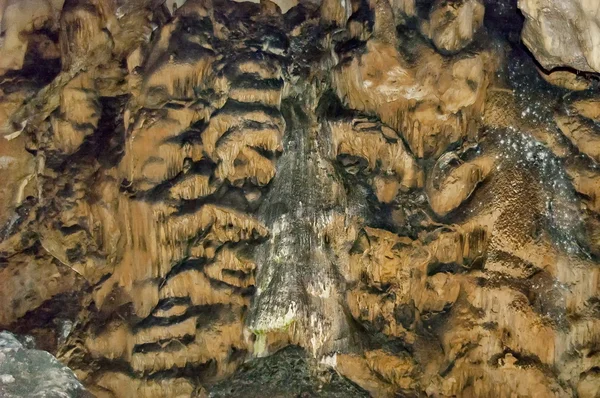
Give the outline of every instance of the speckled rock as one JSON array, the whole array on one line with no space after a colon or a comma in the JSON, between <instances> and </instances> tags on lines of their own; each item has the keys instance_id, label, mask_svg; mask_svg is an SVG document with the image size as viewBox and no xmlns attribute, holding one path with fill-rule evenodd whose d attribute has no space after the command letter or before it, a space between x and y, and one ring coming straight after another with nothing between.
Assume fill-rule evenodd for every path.
<instances>
[{"instance_id":1,"label":"speckled rock","mask_svg":"<svg viewBox=\"0 0 600 398\"><path fill-rule=\"evenodd\" d=\"M4 398L78 398L91 397L70 369L60 363L57 359L47 352L29 348L19 341L15 335L5 331L0 333L0 395Z\"/></svg>"},{"instance_id":2,"label":"speckled rock","mask_svg":"<svg viewBox=\"0 0 600 398\"><path fill-rule=\"evenodd\" d=\"M340 398L352 397L354 398L369 397L368 393L332 370L319 363L302 349L296 346L289 346L268 357L259 359L241 366L239 370L226 381L215 385L208 390L208 397L213 398L233 398L238 397L257 398L264 397L279 398L290 397L313 398L319 397Z\"/></svg>"}]
</instances>

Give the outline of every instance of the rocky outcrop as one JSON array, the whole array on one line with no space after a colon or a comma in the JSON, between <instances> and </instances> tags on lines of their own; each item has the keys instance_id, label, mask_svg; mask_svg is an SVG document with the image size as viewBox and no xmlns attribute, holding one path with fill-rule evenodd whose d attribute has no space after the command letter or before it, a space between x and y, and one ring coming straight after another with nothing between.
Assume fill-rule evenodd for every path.
<instances>
[{"instance_id":1,"label":"rocky outcrop","mask_svg":"<svg viewBox=\"0 0 600 398\"><path fill-rule=\"evenodd\" d=\"M529 55L508 43L487 20L510 12L481 1L412 1L236 2L225 0L150 1L70 0L40 9L41 26L24 17L5 25L24 55L1 71L0 126L8 142L0 147L0 222L0 326L21 333L30 333L72 370L90 392L99 397L174 397L308 394L392 396L594 396L598 394L598 298L600 294L600 180L597 124L600 114L592 79L539 70ZM54 51L40 51L43 38ZM484 22L484 7L492 11Z\"/></svg>"},{"instance_id":2,"label":"rocky outcrop","mask_svg":"<svg viewBox=\"0 0 600 398\"><path fill-rule=\"evenodd\" d=\"M26 347L12 334L8 332L0 332L0 392L3 397L10 398L33 397L33 396L82 398L91 396L77 379L72 371L47 352Z\"/></svg>"},{"instance_id":3,"label":"rocky outcrop","mask_svg":"<svg viewBox=\"0 0 600 398\"><path fill-rule=\"evenodd\" d=\"M524 42L532 52L543 67L548 70L564 66L586 72L600 72L600 51L598 45L600 38L599 18L600 5L594 1L576 0L554 0L547 2L535 0L519 0L519 7L525 17L525 23L522 35Z\"/></svg>"}]
</instances>

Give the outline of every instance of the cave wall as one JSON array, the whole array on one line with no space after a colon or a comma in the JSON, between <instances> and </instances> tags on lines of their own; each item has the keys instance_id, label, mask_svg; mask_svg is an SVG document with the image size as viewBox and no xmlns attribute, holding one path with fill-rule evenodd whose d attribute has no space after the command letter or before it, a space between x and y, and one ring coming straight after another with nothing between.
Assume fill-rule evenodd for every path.
<instances>
[{"instance_id":1,"label":"cave wall","mask_svg":"<svg viewBox=\"0 0 600 398\"><path fill-rule=\"evenodd\" d=\"M372 396L597 397L600 390L600 105L593 49L581 34L576 58L565 58L565 44L550 40L559 28L580 32L595 20L590 11L584 21L567 13L592 7L582 0L541 12L539 1L375 0L272 2L121 0L0 0L2 41L0 71L0 226L0 328L35 336L38 346L58 356L96 397L201 397L242 377L235 371L253 358L270 356L291 344L303 348L313 360L310 367L329 367Z\"/></svg>"}]
</instances>

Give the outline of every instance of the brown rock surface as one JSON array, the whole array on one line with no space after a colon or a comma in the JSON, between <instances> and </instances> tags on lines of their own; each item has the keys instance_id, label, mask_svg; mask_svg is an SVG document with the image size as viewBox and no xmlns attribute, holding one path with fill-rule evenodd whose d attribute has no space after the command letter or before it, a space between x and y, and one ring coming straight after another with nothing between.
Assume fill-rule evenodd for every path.
<instances>
[{"instance_id":1,"label":"brown rock surface","mask_svg":"<svg viewBox=\"0 0 600 398\"><path fill-rule=\"evenodd\" d=\"M600 274L600 101L592 74L574 80L572 72L541 72L532 59L482 15L490 3L473 0L449 1L240 2L225 0L152 1L78 0L56 2L0 0L4 38L0 83L0 224L0 327L31 335L72 369L92 394L100 397L200 397L242 388L266 381L246 364L294 344L311 357L306 385L297 376L289 390L340 396L359 389L372 396L497 397L595 397L599 394ZM560 33L544 17L556 22L557 4L537 15L532 1L520 1L528 19L523 36L534 51ZM558 53L546 49L544 67L559 65L593 72L593 50L579 33L584 25L571 24L581 50L567 60L563 41ZM277 371L277 384L300 353L282 350ZM594 11L588 3L569 1L562 6L580 10ZM331 367L354 384L336 380L321 367ZM592 23L595 14L589 12L577 22Z\"/></svg>"}]
</instances>

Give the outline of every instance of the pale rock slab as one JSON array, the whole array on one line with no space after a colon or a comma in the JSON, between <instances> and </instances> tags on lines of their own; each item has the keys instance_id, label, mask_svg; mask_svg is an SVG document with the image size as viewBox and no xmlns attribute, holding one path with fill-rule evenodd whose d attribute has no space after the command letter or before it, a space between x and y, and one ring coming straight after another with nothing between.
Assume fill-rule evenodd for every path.
<instances>
[{"instance_id":1,"label":"pale rock slab","mask_svg":"<svg viewBox=\"0 0 600 398\"><path fill-rule=\"evenodd\" d=\"M595 0L519 0L518 5L526 19L521 38L543 67L549 70L558 67L564 66L587 72L600 72L600 3Z\"/></svg>"}]
</instances>

